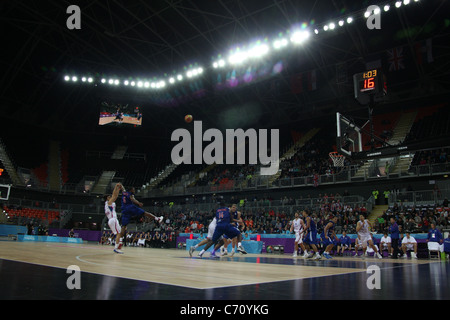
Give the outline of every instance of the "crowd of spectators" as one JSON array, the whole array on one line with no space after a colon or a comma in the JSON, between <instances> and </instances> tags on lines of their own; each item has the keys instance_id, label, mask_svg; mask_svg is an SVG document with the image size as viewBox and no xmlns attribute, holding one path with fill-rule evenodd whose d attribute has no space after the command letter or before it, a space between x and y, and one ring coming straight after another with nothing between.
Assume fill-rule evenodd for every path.
<instances>
[{"instance_id":1,"label":"crowd of spectators","mask_svg":"<svg viewBox=\"0 0 450 320\"><path fill-rule=\"evenodd\" d=\"M445 199L441 204L435 205L413 206L399 204L395 204L383 213L375 222L375 229L378 233L382 233L388 230L390 217L393 217L404 232L417 233L426 233L430 228L431 224L434 224L439 230L450 229L450 218L449 211L450 211L448 199Z\"/></svg>"}]
</instances>

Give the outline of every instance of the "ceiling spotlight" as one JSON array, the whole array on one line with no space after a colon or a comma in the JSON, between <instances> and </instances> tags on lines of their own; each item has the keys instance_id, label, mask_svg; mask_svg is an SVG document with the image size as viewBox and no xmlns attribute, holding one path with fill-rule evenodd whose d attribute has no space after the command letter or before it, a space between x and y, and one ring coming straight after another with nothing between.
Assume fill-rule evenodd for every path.
<instances>
[{"instance_id":1,"label":"ceiling spotlight","mask_svg":"<svg viewBox=\"0 0 450 320\"><path fill-rule=\"evenodd\" d=\"M408 5L410 2L410 0L403 0L403 4L406 5Z\"/></svg>"},{"instance_id":2,"label":"ceiling spotlight","mask_svg":"<svg viewBox=\"0 0 450 320\"><path fill-rule=\"evenodd\" d=\"M374 10L374 14L378 15L379 13L380 15L380 10L381 9L377 8Z\"/></svg>"},{"instance_id":3,"label":"ceiling spotlight","mask_svg":"<svg viewBox=\"0 0 450 320\"><path fill-rule=\"evenodd\" d=\"M177 76L177 80L181 81L183 78L184 77L180 74L178 75Z\"/></svg>"},{"instance_id":4,"label":"ceiling spotlight","mask_svg":"<svg viewBox=\"0 0 450 320\"><path fill-rule=\"evenodd\" d=\"M367 10L364 14L364 17L367 18L369 17L371 13L368 11Z\"/></svg>"},{"instance_id":5,"label":"ceiling spotlight","mask_svg":"<svg viewBox=\"0 0 450 320\"><path fill-rule=\"evenodd\" d=\"M128 86L129 85L129 81L127 80L125 80L124 83L125 86Z\"/></svg>"},{"instance_id":6,"label":"ceiling spotlight","mask_svg":"<svg viewBox=\"0 0 450 320\"><path fill-rule=\"evenodd\" d=\"M328 25L326 25L323 27L324 31L327 31L329 29Z\"/></svg>"},{"instance_id":7,"label":"ceiling spotlight","mask_svg":"<svg viewBox=\"0 0 450 320\"><path fill-rule=\"evenodd\" d=\"M187 71L186 76L189 78L193 77L192 76L192 71L188 70L190 71Z\"/></svg>"},{"instance_id":8,"label":"ceiling spotlight","mask_svg":"<svg viewBox=\"0 0 450 320\"><path fill-rule=\"evenodd\" d=\"M145 88L149 88L150 87L150 83L149 82L145 82L144 85Z\"/></svg>"},{"instance_id":9,"label":"ceiling spotlight","mask_svg":"<svg viewBox=\"0 0 450 320\"><path fill-rule=\"evenodd\" d=\"M334 23L330 23L329 26L330 30L333 30L335 28L335 24Z\"/></svg>"},{"instance_id":10,"label":"ceiling spotlight","mask_svg":"<svg viewBox=\"0 0 450 320\"><path fill-rule=\"evenodd\" d=\"M338 23L340 27L341 25L341 28L344 24L344 21L342 20L341 19Z\"/></svg>"},{"instance_id":11,"label":"ceiling spotlight","mask_svg":"<svg viewBox=\"0 0 450 320\"><path fill-rule=\"evenodd\" d=\"M78 80L79 79L75 76L73 76L72 79L73 82L77 82Z\"/></svg>"},{"instance_id":12,"label":"ceiling spotlight","mask_svg":"<svg viewBox=\"0 0 450 320\"><path fill-rule=\"evenodd\" d=\"M275 49L279 49L286 46L288 44L288 40L284 38L282 39L278 39L273 42L273 46Z\"/></svg>"},{"instance_id":13,"label":"ceiling spotlight","mask_svg":"<svg viewBox=\"0 0 450 320\"><path fill-rule=\"evenodd\" d=\"M101 79L101 83L106 83L106 79L102 78L104 79Z\"/></svg>"},{"instance_id":14,"label":"ceiling spotlight","mask_svg":"<svg viewBox=\"0 0 450 320\"><path fill-rule=\"evenodd\" d=\"M89 83L92 83L93 82L93 78L91 77L89 77L88 80Z\"/></svg>"},{"instance_id":15,"label":"ceiling spotlight","mask_svg":"<svg viewBox=\"0 0 450 320\"><path fill-rule=\"evenodd\" d=\"M310 36L310 33L307 31L297 31L292 35L291 40L294 43L298 44L302 43L307 40Z\"/></svg>"},{"instance_id":16,"label":"ceiling spotlight","mask_svg":"<svg viewBox=\"0 0 450 320\"><path fill-rule=\"evenodd\" d=\"M318 31L320 30L316 29L314 30L315 34L318 34L320 32Z\"/></svg>"},{"instance_id":17,"label":"ceiling spotlight","mask_svg":"<svg viewBox=\"0 0 450 320\"><path fill-rule=\"evenodd\" d=\"M82 77L82 82L86 82L87 81L86 77Z\"/></svg>"},{"instance_id":18,"label":"ceiling spotlight","mask_svg":"<svg viewBox=\"0 0 450 320\"><path fill-rule=\"evenodd\" d=\"M197 69L199 74L202 74L203 73L203 69L204 68L200 67Z\"/></svg>"},{"instance_id":19,"label":"ceiling spotlight","mask_svg":"<svg viewBox=\"0 0 450 320\"><path fill-rule=\"evenodd\" d=\"M130 85L133 87L136 85L135 81L131 81Z\"/></svg>"},{"instance_id":20,"label":"ceiling spotlight","mask_svg":"<svg viewBox=\"0 0 450 320\"><path fill-rule=\"evenodd\" d=\"M220 67L226 66L225 65L225 60L222 59L218 61L219 68Z\"/></svg>"},{"instance_id":21,"label":"ceiling spotlight","mask_svg":"<svg viewBox=\"0 0 450 320\"><path fill-rule=\"evenodd\" d=\"M169 79L169 83L173 84L175 81L176 80L172 77L170 78Z\"/></svg>"},{"instance_id":22,"label":"ceiling spotlight","mask_svg":"<svg viewBox=\"0 0 450 320\"><path fill-rule=\"evenodd\" d=\"M218 68L218 63L216 62L213 63L213 68Z\"/></svg>"},{"instance_id":23,"label":"ceiling spotlight","mask_svg":"<svg viewBox=\"0 0 450 320\"><path fill-rule=\"evenodd\" d=\"M143 82L142 81L138 81L137 84L137 85L139 88L143 87Z\"/></svg>"},{"instance_id":24,"label":"ceiling spotlight","mask_svg":"<svg viewBox=\"0 0 450 320\"><path fill-rule=\"evenodd\" d=\"M349 24L353 22L353 18L352 17L348 17L346 21L347 21L348 25Z\"/></svg>"},{"instance_id":25,"label":"ceiling spotlight","mask_svg":"<svg viewBox=\"0 0 450 320\"><path fill-rule=\"evenodd\" d=\"M69 81L70 79L70 77L66 75L64 78L65 81Z\"/></svg>"},{"instance_id":26,"label":"ceiling spotlight","mask_svg":"<svg viewBox=\"0 0 450 320\"><path fill-rule=\"evenodd\" d=\"M402 3L401 1L397 1L395 4L396 9L397 8L401 7Z\"/></svg>"},{"instance_id":27,"label":"ceiling spotlight","mask_svg":"<svg viewBox=\"0 0 450 320\"><path fill-rule=\"evenodd\" d=\"M116 79L114 82L115 85L119 85L120 81Z\"/></svg>"},{"instance_id":28,"label":"ceiling spotlight","mask_svg":"<svg viewBox=\"0 0 450 320\"><path fill-rule=\"evenodd\" d=\"M384 7L384 11L386 12L389 11L390 7L389 5L385 5Z\"/></svg>"},{"instance_id":29,"label":"ceiling spotlight","mask_svg":"<svg viewBox=\"0 0 450 320\"><path fill-rule=\"evenodd\" d=\"M111 85L114 84L114 80L113 79L109 79L108 83Z\"/></svg>"}]
</instances>

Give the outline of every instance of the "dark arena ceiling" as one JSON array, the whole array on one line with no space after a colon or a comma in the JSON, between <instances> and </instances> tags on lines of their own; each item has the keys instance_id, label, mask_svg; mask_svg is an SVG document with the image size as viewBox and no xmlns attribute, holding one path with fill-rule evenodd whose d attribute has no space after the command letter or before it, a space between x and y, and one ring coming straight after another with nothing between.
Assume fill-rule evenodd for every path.
<instances>
[{"instance_id":1,"label":"dark arena ceiling","mask_svg":"<svg viewBox=\"0 0 450 320\"><path fill-rule=\"evenodd\" d=\"M389 94L384 106L390 108L418 103L425 105L449 95L450 32L449 1L435 0L406 1L397 9L392 1L315 0L307 1L281 0L272 1L198 0L133 1L99 0L70 2L42 0L38 1L2 1L0 8L2 40L0 95L2 127L13 130L19 126L65 132L113 132L98 126L99 105L104 101L141 106L144 119L142 127L128 130L135 135L170 138L170 131L185 125L184 116L189 113L209 127L224 128L243 127L286 128L300 121L333 114L337 111L348 112L365 109L354 100L352 77L354 73L366 70L367 63L378 60L387 75ZM247 48L258 40L270 48L269 53L260 58L230 66L227 59L232 49ZM381 7L381 29L368 29L364 13L372 3ZM165 79L165 88L140 88L122 85L125 79L131 81ZM71 4L80 7L81 29L69 29L66 24L72 13L66 10ZM402 61L399 70L392 70L387 51L401 47ZM310 36L304 43L296 45L289 40L297 30L309 30ZM275 50L272 45L275 39L287 39L287 47ZM188 79L185 72L201 67L201 74ZM121 79L118 86L101 83L101 79ZM228 63L222 69L212 65L221 59ZM323 26L335 22L335 29L326 31ZM80 81L83 76L92 77L91 84ZM80 78L76 82L63 80L65 76ZM432 48L432 64L427 55L427 49ZM384 4L390 4L390 11L384 12ZM182 82L175 78L180 74L184 76ZM173 84L168 82L171 77L177 80ZM347 24L349 16L354 20ZM344 26L337 25L341 19ZM417 60L419 51L422 58Z\"/></svg>"}]
</instances>

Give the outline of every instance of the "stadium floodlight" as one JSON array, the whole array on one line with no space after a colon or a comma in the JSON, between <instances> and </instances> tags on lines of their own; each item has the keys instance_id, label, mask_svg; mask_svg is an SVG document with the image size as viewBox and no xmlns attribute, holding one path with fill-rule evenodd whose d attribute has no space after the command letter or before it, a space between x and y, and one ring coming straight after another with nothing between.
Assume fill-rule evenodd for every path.
<instances>
[{"instance_id":1,"label":"stadium floodlight","mask_svg":"<svg viewBox=\"0 0 450 320\"><path fill-rule=\"evenodd\" d=\"M128 86L129 85L129 81L127 80L125 80L124 83L125 86Z\"/></svg>"},{"instance_id":2,"label":"stadium floodlight","mask_svg":"<svg viewBox=\"0 0 450 320\"><path fill-rule=\"evenodd\" d=\"M269 47L265 44L258 44L253 47L247 52L247 56L251 58L259 58L265 55L269 52Z\"/></svg>"},{"instance_id":3,"label":"stadium floodlight","mask_svg":"<svg viewBox=\"0 0 450 320\"><path fill-rule=\"evenodd\" d=\"M135 81L131 81L130 85L133 87L136 85Z\"/></svg>"},{"instance_id":4,"label":"stadium floodlight","mask_svg":"<svg viewBox=\"0 0 450 320\"><path fill-rule=\"evenodd\" d=\"M177 74L177 80L180 81L184 78L183 77L180 73L178 76Z\"/></svg>"},{"instance_id":5,"label":"stadium floodlight","mask_svg":"<svg viewBox=\"0 0 450 320\"><path fill-rule=\"evenodd\" d=\"M329 29L331 30L335 29L335 25L333 22L329 24Z\"/></svg>"},{"instance_id":6,"label":"stadium floodlight","mask_svg":"<svg viewBox=\"0 0 450 320\"><path fill-rule=\"evenodd\" d=\"M229 56L229 57L228 61L232 64L239 64L245 61L248 57L247 52L241 51L238 50L237 52Z\"/></svg>"},{"instance_id":7,"label":"stadium floodlight","mask_svg":"<svg viewBox=\"0 0 450 320\"><path fill-rule=\"evenodd\" d=\"M114 84L114 80L113 79L109 79L108 83L111 85Z\"/></svg>"},{"instance_id":8,"label":"stadium floodlight","mask_svg":"<svg viewBox=\"0 0 450 320\"><path fill-rule=\"evenodd\" d=\"M192 76L192 71L190 70L186 72L186 76L189 78L193 77Z\"/></svg>"},{"instance_id":9,"label":"stadium floodlight","mask_svg":"<svg viewBox=\"0 0 450 320\"><path fill-rule=\"evenodd\" d=\"M408 5L410 2L410 0L403 0L403 4L406 5Z\"/></svg>"},{"instance_id":10,"label":"stadium floodlight","mask_svg":"<svg viewBox=\"0 0 450 320\"><path fill-rule=\"evenodd\" d=\"M371 15L371 12L367 11L364 13L364 17L367 18Z\"/></svg>"},{"instance_id":11,"label":"stadium floodlight","mask_svg":"<svg viewBox=\"0 0 450 320\"><path fill-rule=\"evenodd\" d=\"M91 77L89 77L88 80L89 83L92 83L93 82L93 78Z\"/></svg>"},{"instance_id":12,"label":"stadium floodlight","mask_svg":"<svg viewBox=\"0 0 450 320\"><path fill-rule=\"evenodd\" d=\"M70 81L70 78L67 74L64 78L65 81Z\"/></svg>"},{"instance_id":13,"label":"stadium floodlight","mask_svg":"<svg viewBox=\"0 0 450 320\"><path fill-rule=\"evenodd\" d=\"M106 83L106 79L102 78L101 81L101 83Z\"/></svg>"},{"instance_id":14,"label":"stadium floodlight","mask_svg":"<svg viewBox=\"0 0 450 320\"><path fill-rule=\"evenodd\" d=\"M157 86L158 85L154 82L153 81L150 85L151 88L156 88Z\"/></svg>"},{"instance_id":15,"label":"stadium floodlight","mask_svg":"<svg viewBox=\"0 0 450 320\"><path fill-rule=\"evenodd\" d=\"M323 29L325 30L323 31L328 31L329 28L328 25L324 25Z\"/></svg>"},{"instance_id":16,"label":"stadium floodlight","mask_svg":"<svg viewBox=\"0 0 450 320\"><path fill-rule=\"evenodd\" d=\"M346 21L347 21L348 25L349 24L353 22L353 18L352 17L348 17Z\"/></svg>"},{"instance_id":17,"label":"stadium floodlight","mask_svg":"<svg viewBox=\"0 0 450 320\"><path fill-rule=\"evenodd\" d=\"M175 81L176 80L172 77L170 78L169 79L169 83L173 84Z\"/></svg>"},{"instance_id":18,"label":"stadium floodlight","mask_svg":"<svg viewBox=\"0 0 450 320\"><path fill-rule=\"evenodd\" d=\"M276 49L280 49L286 46L287 46L288 42L288 40L284 38L280 39L278 39L273 42L273 47Z\"/></svg>"},{"instance_id":19,"label":"stadium floodlight","mask_svg":"<svg viewBox=\"0 0 450 320\"><path fill-rule=\"evenodd\" d=\"M119 85L120 83L120 82L117 78L114 82L115 85Z\"/></svg>"},{"instance_id":20,"label":"stadium floodlight","mask_svg":"<svg viewBox=\"0 0 450 320\"><path fill-rule=\"evenodd\" d=\"M396 8L400 8L402 4L402 2L401 1L397 1L395 4Z\"/></svg>"},{"instance_id":21,"label":"stadium floodlight","mask_svg":"<svg viewBox=\"0 0 450 320\"><path fill-rule=\"evenodd\" d=\"M73 76L72 79L73 82L77 82L78 80L79 79L75 76Z\"/></svg>"},{"instance_id":22,"label":"stadium floodlight","mask_svg":"<svg viewBox=\"0 0 450 320\"><path fill-rule=\"evenodd\" d=\"M166 85L165 81L161 80L159 83L159 86L162 88L166 86Z\"/></svg>"},{"instance_id":23,"label":"stadium floodlight","mask_svg":"<svg viewBox=\"0 0 450 320\"><path fill-rule=\"evenodd\" d=\"M218 61L219 68L220 67L224 67L226 63L225 60L222 59Z\"/></svg>"},{"instance_id":24,"label":"stadium floodlight","mask_svg":"<svg viewBox=\"0 0 450 320\"><path fill-rule=\"evenodd\" d=\"M385 12L389 11L390 7L388 4L384 6L384 10Z\"/></svg>"},{"instance_id":25,"label":"stadium floodlight","mask_svg":"<svg viewBox=\"0 0 450 320\"><path fill-rule=\"evenodd\" d=\"M341 19L338 23L340 27L341 25L341 28L344 24L344 21L342 20Z\"/></svg>"},{"instance_id":26,"label":"stadium floodlight","mask_svg":"<svg viewBox=\"0 0 450 320\"><path fill-rule=\"evenodd\" d=\"M310 33L307 31L297 31L295 32L294 32L291 38L291 42L295 43L296 44L300 44L304 42L310 37Z\"/></svg>"},{"instance_id":27,"label":"stadium floodlight","mask_svg":"<svg viewBox=\"0 0 450 320\"><path fill-rule=\"evenodd\" d=\"M375 8L374 13L375 14L377 15L380 14L381 10L379 8Z\"/></svg>"},{"instance_id":28,"label":"stadium floodlight","mask_svg":"<svg viewBox=\"0 0 450 320\"><path fill-rule=\"evenodd\" d=\"M318 34L320 32L318 31L320 30L316 29L314 30L315 34Z\"/></svg>"},{"instance_id":29,"label":"stadium floodlight","mask_svg":"<svg viewBox=\"0 0 450 320\"><path fill-rule=\"evenodd\" d=\"M218 68L218 62L214 62L213 64L213 68L216 68L214 69Z\"/></svg>"},{"instance_id":30,"label":"stadium floodlight","mask_svg":"<svg viewBox=\"0 0 450 320\"><path fill-rule=\"evenodd\" d=\"M204 70L202 69L204 68L200 67L197 69L199 74L202 74Z\"/></svg>"},{"instance_id":31,"label":"stadium floodlight","mask_svg":"<svg viewBox=\"0 0 450 320\"><path fill-rule=\"evenodd\" d=\"M144 84L143 83L142 81L138 81L137 84L138 87L141 88L142 88Z\"/></svg>"},{"instance_id":32,"label":"stadium floodlight","mask_svg":"<svg viewBox=\"0 0 450 320\"><path fill-rule=\"evenodd\" d=\"M81 81L82 79L82 82L86 82L87 80L87 78L86 77L82 77Z\"/></svg>"}]
</instances>

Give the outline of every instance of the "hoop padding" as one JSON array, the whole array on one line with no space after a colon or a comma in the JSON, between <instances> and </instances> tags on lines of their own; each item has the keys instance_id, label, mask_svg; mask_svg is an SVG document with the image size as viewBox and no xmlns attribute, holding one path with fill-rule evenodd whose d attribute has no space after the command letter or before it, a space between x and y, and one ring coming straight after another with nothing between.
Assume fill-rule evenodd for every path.
<instances>
[{"instance_id":1,"label":"hoop padding","mask_svg":"<svg viewBox=\"0 0 450 320\"><path fill-rule=\"evenodd\" d=\"M345 158L344 156L339 154L336 152L330 152L329 155L333 162L333 165L336 167L342 167L344 166Z\"/></svg>"}]
</instances>

